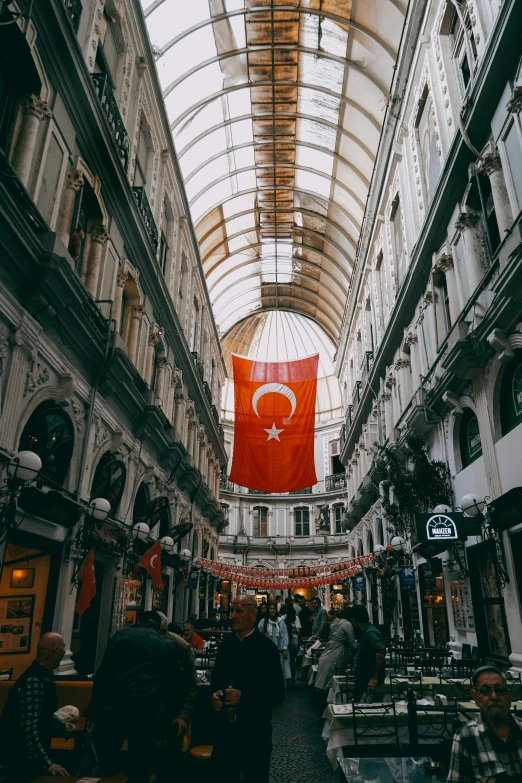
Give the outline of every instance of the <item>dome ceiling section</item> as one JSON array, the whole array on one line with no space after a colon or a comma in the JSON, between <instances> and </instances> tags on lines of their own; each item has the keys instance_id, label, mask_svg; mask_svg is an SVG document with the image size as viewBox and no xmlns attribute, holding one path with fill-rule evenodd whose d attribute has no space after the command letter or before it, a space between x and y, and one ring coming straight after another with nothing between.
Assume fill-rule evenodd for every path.
<instances>
[{"instance_id":1,"label":"dome ceiling section","mask_svg":"<svg viewBox=\"0 0 522 783\"><path fill-rule=\"evenodd\" d=\"M157 64L216 317L222 332L260 309L294 310L316 320L335 341L338 335L382 125L397 50L404 22L404 5L398 0L310 0L305 4L267 0L192 0L188 5L176 0L155 0L144 8L151 40L159 49Z\"/></svg>"}]
</instances>

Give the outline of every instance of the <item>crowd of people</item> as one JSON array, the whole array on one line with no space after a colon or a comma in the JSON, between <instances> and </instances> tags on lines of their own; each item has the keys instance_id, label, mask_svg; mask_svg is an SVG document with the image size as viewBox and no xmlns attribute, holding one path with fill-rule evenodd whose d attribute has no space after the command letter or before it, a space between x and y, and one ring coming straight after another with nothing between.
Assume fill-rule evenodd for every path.
<instances>
[{"instance_id":1,"label":"crowd of people","mask_svg":"<svg viewBox=\"0 0 522 783\"><path fill-rule=\"evenodd\" d=\"M212 729L212 755L207 779L232 783L268 783L272 745L272 708L285 699L285 690L295 688L301 638L323 643L314 685L315 702L321 716L332 674L346 670L351 658L355 678L353 698L361 703L382 700L386 650L380 631L370 623L367 609L361 605L349 606L340 612L324 610L318 597L311 600L311 607L302 595L257 603L253 595L238 595L231 603L231 613L221 612L220 617L191 616L181 629L160 612L145 611L136 626L120 629L110 639L102 663L95 674L91 702L85 714L87 738L78 775L110 777L121 770L121 749L125 740L130 783L148 783L150 771L155 771L157 783L179 780L182 738L189 729L198 694L197 659L206 644L197 631L223 631L221 643L212 669L208 703L214 717ZM39 640L37 658L12 687L0 719L0 757L8 783L27 783L41 776L66 776L70 773L52 758L51 739L59 733L70 737L76 726L58 709L53 673L65 654L64 640L58 633L46 633ZM522 781L522 721L510 715L511 691L502 672L494 666L483 666L474 673L472 695L480 710L479 718L464 725L454 736L448 783L471 783L475 781ZM164 739L165 753L155 755L156 743ZM301 668L301 679L308 680L307 665Z\"/></svg>"}]
</instances>

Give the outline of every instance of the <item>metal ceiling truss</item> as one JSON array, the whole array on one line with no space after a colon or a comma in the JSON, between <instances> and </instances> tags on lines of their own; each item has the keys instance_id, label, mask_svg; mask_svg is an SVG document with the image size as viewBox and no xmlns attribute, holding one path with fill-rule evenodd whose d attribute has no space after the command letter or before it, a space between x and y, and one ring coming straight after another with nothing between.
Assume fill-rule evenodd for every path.
<instances>
[{"instance_id":1,"label":"metal ceiling truss","mask_svg":"<svg viewBox=\"0 0 522 783\"><path fill-rule=\"evenodd\" d=\"M308 233L317 238L322 242L326 242L341 254L343 258L346 257L346 250L333 240L320 232L306 227L296 226L292 225L290 230L294 233ZM249 233L259 232L259 226L257 225L249 229L244 229L224 238L209 251L202 260L204 265L211 255L215 253L219 247L234 239ZM290 240L292 247L296 249L307 246L293 240ZM227 256L218 262L220 265L228 256ZM246 248L253 247L250 243ZM207 273L207 268L204 272Z\"/></svg>"},{"instance_id":2,"label":"metal ceiling truss","mask_svg":"<svg viewBox=\"0 0 522 783\"><path fill-rule=\"evenodd\" d=\"M356 246L356 242L350 237L340 225L327 216L317 212L300 207L280 207L277 212L284 213L300 213L326 223L341 234L352 247L355 251ZM215 225L204 235L198 238L198 240L201 246L206 242L211 235L231 221L248 214L269 213L273 211L273 209L258 207L253 208L235 213L225 218ZM293 224L293 230L303 230L311 232L319 236L326 241L332 242L327 236L308 228ZM261 228L258 222L253 227L244 229L241 233L248 233L251 231L257 231ZM213 252L214 248L202 257L203 265L209 256ZM231 236L225 238L224 242L233 237ZM342 252L346 255L346 248ZM236 238L237 234L232 235Z\"/></svg>"},{"instance_id":3,"label":"metal ceiling truss","mask_svg":"<svg viewBox=\"0 0 522 783\"><path fill-rule=\"evenodd\" d=\"M350 214L339 204L328 197L321 195L316 192L307 190L302 188L277 185L264 190L291 190L295 193L304 194L313 198L329 204L333 208L337 209L347 220L352 226L358 235L360 230L360 226ZM229 201L241 196L252 194L257 194L265 189L256 187L238 191L223 199L211 206L198 220L196 224L196 231L198 225L210 215L213 211ZM261 211L273 212L275 208L260 207ZM298 207L293 208L299 212ZM279 206L276 210L280 211Z\"/></svg>"},{"instance_id":4,"label":"metal ceiling truss","mask_svg":"<svg viewBox=\"0 0 522 783\"><path fill-rule=\"evenodd\" d=\"M321 320L320 313L316 316L312 315L309 310L300 307L298 301L291 307L280 303L278 312L298 313L316 322L325 332L334 343L338 338L338 334L332 331L330 324ZM269 312L274 308L266 308L261 305L240 318L233 324L226 329L225 336L239 323L246 321L253 316L258 315L262 312ZM253 299L249 304L257 300Z\"/></svg>"},{"instance_id":5,"label":"metal ceiling truss","mask_svg":"<svg viewBox=\"0 0 522 783\"><path fill-rule=\"evenodd\" d=\"M295 141L278 141L277 145L287 145L292 148L301 147L316 150L328 155L352 170L368 190L370 183L358 168L354 164L343 157L337 152L309 142L300 141L296 139ZM251 141L236 145L226 148L210 157L197 166L185 179L185 185L200 171L208 165L221 157L229 154L241 149L252 148L256 148L265 145L273 144L268 140L262 141Z\"/></svg>"},{"instance_id":6,"label":"metal ceiling truss","mask_svg":"<svg viewBox=\"0 0 522 783\"><path fill-rule=\"evenodd\" d=\"M355 135L338 125L318 116L297 112L277 112L277 118L292 119L301 119L318 123L340 133L346 138L358 145L361 149L368 157L373 165L375 161L375 156L371 150ZM194 146L209 135L216 131L231 125L235 123L255 119L268 119L273 117L272 112L263 112L259 113L251 113L228 119L222 122L218 123L201 133L185 146L178 154L179 160ZM366 112L357 104L353 101L353 105L348 103L350 107L360 111L363 115L367 119L377 126L376 128L380 133L380 127L373 117Z\"/></svg>"},{"instance_id":7,"label":"metal ceiling truss","mask_svg":"<svg viewBox=\"0 0 522 783\"><path fill-rule=\"evenodd\" d=\"M312 276L304 271L299 271L291 270L292 277L313 281L314 284L320 286L325 289L338 304L340 309L340 316L344 311L344 303L333 289L317 278ZM258 268L257 270L239 278L235 278L233 282L218 293L212 301L214 306L224 294L231 290L239 283L255 277L273 274L273 270L263 269L261 272ZM321 267L311 264L308 265L312 267L328 276L334 283L338 284L335 278ZM335 310L332 301L324 298L320 293L304 286L303 288L319 296ZM253 264L259 264L259 259L252 259L250 264L240 266L247 266ZM285 283L285 285L292 285L292 280ZM280 281L278 285L284 285ZM234 271L239 268L235 266Z\"/></svg>"},{"instance_id":8,"label":"metal ceiling truss","mask_svg":"<svg viewBox=\"0 0 522 783\"><path fill-rule=\"evenodd\" d=\"M230 171L216 178L212 181L206 184L189 202L189 206L193 206L201 196L217 184L240 174L252 171L256 171L268 169L290 169L294 171L302 171L323 177L347 193L355 202L364 214L365 205L355 192L341 181L330 175L317 169L297 164L275 162L271 163L255 164ZM270 185L267 189L273 189ZM258 191L263 190L258 187ZM290 189L294 190L293 185Z\"/></svg>"},{"instance_id":9,"label":"metal ceiling truss","mask_svg":"<svg viewBox=\"0 0 522 783\"><path fill-rule=\"evenodd\" d=\"M326 95L346 105L359 108L364 115L375 127L380 135L382 128L377 119L344 94L323 86L298 80L277 80L248 81L226 87L194 103L189 107L170 124L173 132L188 116L216 100L231 93L239 90L263 87L289 86L316 91ZM253 114L254 119L274 116L272 112L261 114ZM333 122L333 126L336 131L340 131L340 126ZM317 121L322 122L321 118L317 116ZM292 117L297 117L297 113L293 113ZM277 118L282 115L277 111Z\"/></svg>"},{"instance_id":10,"label":"metal ceiling truss","mask_svg":"<svg viewBox=\"0 0 522 783\"><path fill-rule=\"evenodd\" d=\"M322 10L298 6L278 6L273 7L274 13L294 13L301 15L317 16L323 19L327 19L361 34L369 38L379 46L394 60L396 55L394 51L385 41L372 31L348 18ZM256 14L266 14L270 6L258 6L247 8L237 9L208 18L188 28L173 38L162 47L156 59L158 60L179 42L185 38L209 25L221 22L237 16ZM283 23L289 20L284 18Z\"/></svg>"}]
</instances>

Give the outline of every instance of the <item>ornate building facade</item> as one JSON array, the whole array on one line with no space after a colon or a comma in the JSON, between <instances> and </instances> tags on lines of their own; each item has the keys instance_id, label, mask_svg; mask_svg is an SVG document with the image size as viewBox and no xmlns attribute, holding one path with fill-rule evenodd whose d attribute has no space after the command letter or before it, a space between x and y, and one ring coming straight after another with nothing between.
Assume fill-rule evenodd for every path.
<instances>
[{"instance_id":1,"label":"ornate building facade","mask_svg":"<svg viewBox=\"0 0 522 783\"><path fill-rule=\"evenodd\" d=\"M424 3L414 49L402 48L392 92L393 117L381 140L337 361L346 410L341 458L347 469L348 505L346 522L350 552L366 553L376 544L387 546L396 535L394 560L416 568L416 592L402 589L397 575L390 578L397 599L390 622L392 632L407 638L421 637L430 645L448 644L459 655L474 650L522 669L521 583L518 562L522 532L519 504L522 419L519 384L522 370L521 316L522 104L521 42L514 32L521 25L520 3L482 0L460 4L436 0ZM399 474L408 471L417 497L423 498L417 512L455 511L466 526L472 514L475 536L464 532L459 543L434 551L421 544ZM431 490L430 475L447 476L448 492ZM427 462L412 441L421 435L426 450ZM379 582L378 615L383 622L382 586ZM423 463L426 486L414 470ZM359 599L371 602L371 583Z\"/></svg>"},{"instance_id":2,"label":"ornate building facade","mask_svg":"<svg viewBox=\"0 0 522 783\"><path fill-rule=\"evenodd\" d=\"M4 10L0 32L0 246L0 366L1 374L0 451L4 476L17 451L31 450L41 457L42 466L37 483L21 488L6 480L11 499L18 492L12 516L2 505L2 596L26 595L31 614L27 655L16 655L16 676L25 668L41 632L56 630L64 635L68 649L59 673L94 671L113 627L133 619L136 609L155 605L178 619L214 598L209 584L201 595L184 587L180 551L188 550L187 559L218 549L218 536L225 523L218 501L220 472L227 459L219 419L225 367L142 11L138 2L62 2L34 3L30 20L13 4ZM164 538L164 590L153 595L149 578L141 577L129 587L125 579L137 557L158 538ZM91 544L95 550L96 599L81 619L75 612L78 568ZM83 510L93 498L105 498L111 506L106 523L96 525ZM20 585L16 585L17 572L27 572Z\"/></svg>"}]
</instances>

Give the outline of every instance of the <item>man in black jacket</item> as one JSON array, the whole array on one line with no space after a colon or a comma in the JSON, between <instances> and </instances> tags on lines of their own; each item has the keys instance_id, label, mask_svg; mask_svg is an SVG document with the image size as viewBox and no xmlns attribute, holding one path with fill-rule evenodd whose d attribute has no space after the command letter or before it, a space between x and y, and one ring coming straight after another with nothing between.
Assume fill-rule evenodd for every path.
<instances>
[{"instance_id":1,"label":"man in black jacket","mask_svg":"<svg viewBox=\"0 0 522 783\"><path fill-rule=\"evenodd\" d=\"M53 714L57 708L56 688L52 672L59 664L65 653L64 637L56 633L45 633L38 643L37 658L20 677L10 692L5 704L0 721L0 762L7 765L8 778L23 783L39 776L67 776L68 772L58 764L53 763L50 753L52 736L62 736L68 727Z\"/></svg>"},{"instance_id":2,"label":"man in black jacket","mask_svg":"<svg viewBox=\"0 0 522 783\"><path fill-rule=\"evenodd\" d=\"M92 700L86 716L94 722L93 743L99 760L99 775L112 776L118 769L119 754L124 740L128 743L129 783L147 783L153 764L153 757L156 740L167 735L169 725L179 712L184 688L184 679L176 650L172 642L160 635L161 617L155 612L144 612L138 625L118 630L109 642L101 665L95 675Z\"/></svg>"},{"instance_id":3,"label":"man in black jacket","mask_svg":"<svg viewBox=\"0 0 522 783\"><path fill-rule=\"evenodd\" d=\"M232 604L231 624L233 633L223 640L212 674L212 708L217 713L213 755L214 780L218 782L237 783L242 771L244 783L268 783L272 744L271 731L272 707L285 699L285 688L279 652L275 644L259 632L256 626L257 605L253 596L238 597Z\"/></svg>"}]
</instances>

